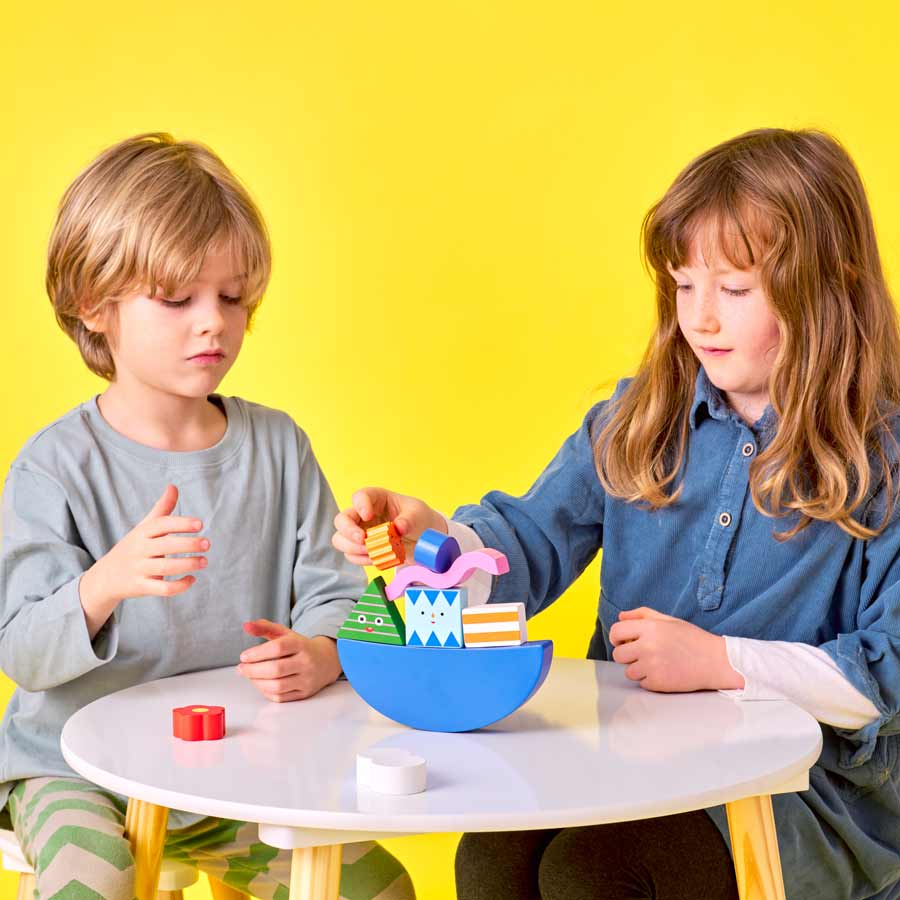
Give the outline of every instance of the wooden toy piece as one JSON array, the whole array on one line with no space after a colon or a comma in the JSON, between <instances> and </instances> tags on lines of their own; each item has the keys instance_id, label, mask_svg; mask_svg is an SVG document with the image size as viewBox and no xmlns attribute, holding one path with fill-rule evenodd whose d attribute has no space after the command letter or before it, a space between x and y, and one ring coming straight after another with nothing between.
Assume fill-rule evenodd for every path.
<instances>
[{"instance_id":1,"label":"wooden toy piece","mask_svg":"<svg viewBox=\"0 0 900 900\"><path fill-rule=\"evenodd\" d=\"M195 741L218 740L225 736L225 707L217 706L193 705L173 709L173 736L188 741Z\"/></svg>"},{"instance_id":2,"label":"wooden toy piece","mask_svg":"<svg viewBox=\"0 0 900 900\"><path fill-rule=\"evenodd\" d=\"M406 634L404 622L395 603L388 602L385 593L385 583L383 577L378 576L369 583L366 590L355 605L339 630L337 636L339 638L389 644L401 645L405 644Z\"/></svg>"},{"instance_id":3,"label":"wooden toy piece","mask_svg":"<svg viewBox=\"0 0 900 900\"><path fill-rule=\"evenodd\" d=\"M465 647L488 647L517 646L527 641L527 630L524 604L520 603L488 604L462 609L462 624Z\"/></svg>"},{"instance_id":4,"label":"wooden toy piece","mask_svg":"<svg viewBox=\"0 0 900 900\"><path fill-rule=\"evenodd\" d=\"M410 585L417 584L441 590L455 587L470 577L475 571L482 570L494 575L502 575L509 571L509 564L506 556L499 551L492 549L483 549L465 553L459 556L445 573L437 573L421 565L410 565L400 570L387 587L386 595L389 600L395 600L402 595Z\"/></svg>"},{"instance_id":5,"label":"wooden toy piece","mask_svg":"<svg viewBox=\"0 0 900 900\"><path fill-rule=\"evenodd\" d=\"M407 588L405 605L407 635L406 642L408 646L420 646L440 648L463 648L462 620L461 613L467 602L467 590L461 588L438 590L423 588Z\"/></svg>"},{"instance_id":6,"label":"wooden toy piece","mask_svg":"<svg viewBox=\"0 0 900 900\"><path fill-rule=\"evenodd\" d=\"M426 760L403 749L385 748L371 750L357 754L357 781L359 785L379 793L402 795L421 793L426 788Z\"/></svg>"},{"instance_id":7,"label":"wooden toy piece","mask_svg":"<svg viewBox=\"0 0 900 900\"><path fill-rule=\"evenodd\" d=\"M520 646L479 648L443 653L424 647L399 647L338 640L338 653L343 670L351 684L364 701L390 719L413 728L441 732L463 732L485 727L514 712L540 688L551 666L554 645L549 641L528 642Z\"/></svg>"},{"instance_id":8,"label":"wooden toy piece","mask_svg":"<svg viewBox=\"0 0 900 900\"><path fill-rule=\"evenodd\" d=\"M403 564L405 560L405 552L399 535L393 522L387 522L366 530L365 544L367 552L374 565L381 570L386 570Z\"/></svg>"},{"instance_id":9,"label":"wooden toy piece","mask_svg":"<svg viewBox=\"0 0 900 900\"><path fill-rule=\"evenodd\" d=\"M433 529L425 529L414 547L414 561L437 573L445 573L456 559L462 554L457 539Z\"/></svg>"}]
</instances>

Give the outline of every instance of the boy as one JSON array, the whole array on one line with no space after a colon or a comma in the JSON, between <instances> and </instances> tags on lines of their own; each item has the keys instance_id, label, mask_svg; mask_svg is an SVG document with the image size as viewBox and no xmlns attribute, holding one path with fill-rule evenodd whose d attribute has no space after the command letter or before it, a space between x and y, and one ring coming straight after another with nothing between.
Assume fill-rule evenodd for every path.
<instances>
[{"instance_id":1,"label":"boy","mask_svg":"<svg viewBox=\"0 0 900 900\"><path fill-rule=\"evenodd\" d=\"M89 368L110 382L105 391L31 437L10 467L3 494L0 666L18 684L0 729L0 806L7 801L15 832L35 870L39 896L83 896L85 887L105 898L133 898L133 868L124 831L123 801L74 776L61 757L58 735L70 713L111 691L177 673L234 664L269 699L280 702L310 697L341 674L334 636L365 584L329 545L336 505L306 436L285 413L214 392L236 357L269 278L271 250L262 217L244 188L210 149L157 133L131 138L105 151L71 184L62 200L49 248L47 287L59 324L75 342ZM288 890L291 854L257 846L256 825L171 812L170 848L205 871L261 898ZM414 892L401 865L377 844L346 847L344 865L354 864L354 897L407 898ZM361 868L369 873L361 893L357 883Z\"/></svg>"}]
</instances>

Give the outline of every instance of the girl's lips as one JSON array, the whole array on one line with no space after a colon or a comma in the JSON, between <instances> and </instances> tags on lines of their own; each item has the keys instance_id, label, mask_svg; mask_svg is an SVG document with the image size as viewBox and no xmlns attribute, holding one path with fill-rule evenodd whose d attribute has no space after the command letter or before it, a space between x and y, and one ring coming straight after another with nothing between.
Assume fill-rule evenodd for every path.
<instances>
[{"instance_id":1,"label":"girl's lips","mask_svg":"<svg viewBox=\"0 0 900 900\"><path fill-rule=\"evenodd\" d=\"M701 351L708 354L717 356L727 354L725 353L731 352L731 349L712 348L700 347Z\"/></svg>"},{"instance_id":2,"label":"girl's lips","mask_svg":"<svg viewBox=\"0 0 900 900\"><path fill-rule=\"evenodd\" d=\"M201 365L213 365L219 363L224 359L224 355L219 353L220 354L200 354L189 358L189 362Z\"/></svg>"}]
</instances>

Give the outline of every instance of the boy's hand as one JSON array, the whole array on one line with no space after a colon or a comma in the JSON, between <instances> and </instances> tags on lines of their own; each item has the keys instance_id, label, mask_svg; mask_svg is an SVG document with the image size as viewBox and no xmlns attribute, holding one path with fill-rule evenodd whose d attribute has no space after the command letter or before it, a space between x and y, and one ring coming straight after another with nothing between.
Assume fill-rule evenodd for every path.
<instances>
[{"instance_id":1,"label":"boy's hand","mask_svg":"<svg viewBox=\"0 0 900 900\"><path fill-rule=\"evenodd\" d=\"M79 584L79 594L92 639L120 602L126 598L145 595L174 596L187 590L196 580L191 574L172 581L164 581L164 576L178 575L207 567L207 559L203 556L171 558L170 554L199 553L209 549L209 539L190 536L173 536L179 533L198 532L203 526L202 521L189 517L171 515L178 501L178 489L170 484L145 518L84 573Z\"/></svg>"},{"instance_id":2,"label":"boy's hand","mask_svg":"<svg viewBox=\"0 0 900 900\"><path fill-rule=\"evenodd\" d=\"M280 624L263 619L243 623L245 632L254 636L266 638L266 642L242 652L238 672L249 679L267 699L278 702L306 699L337 679L341 671L335 640L325 636L305 637Z\"/></svg>"},{"instance_id":3,"label":"boy's hand","mask_svg":"<svg viewBox=\"0 0 900 900\"><path fill-rule=\"evenodd\" d=\"M444 518L421 500L375 487L368 487L353 493L351 507L339 513L334 520L335 533L332 538L332 545L346 556L349 562L359 565L373 565L365 548L365 529L393 520L410 559L416 542L424 530L430 528L445 534L447 529Z\"/></svg>"},{"instance_id":4,"label":"boy's hand","mask_svg":"<svg viewBox=\"0 0 900 900\"><path fill-rule=\"evenodd\" d=\"M645 607L619 613L619 620L610 628L610 641L614 645L613 660L627 666L625 675L646 690L665 692L684 692L702 690L742 689L745 681L731 666L727 656L724 637L712 634L692 624Z\"/></svg>"}]
</instances>

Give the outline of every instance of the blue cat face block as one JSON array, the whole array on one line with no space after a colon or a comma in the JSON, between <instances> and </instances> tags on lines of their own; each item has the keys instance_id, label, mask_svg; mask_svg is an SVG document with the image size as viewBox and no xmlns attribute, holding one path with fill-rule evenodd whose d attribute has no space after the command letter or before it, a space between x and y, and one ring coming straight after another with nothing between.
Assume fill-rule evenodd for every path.
<instances>
[{"instance_id":1,"label":"blue cat face block","mask_svg":"<svg viewBox=\"0 0 900 900\"><path fill-rule=\"evenodd\" d=\"M406 644L410 646L445 648L461 648L463 644L462 621L462 610L467 604L467 590L463 588L440 590L428 588L410 587L405 593Z\"/></svg>"}]
</instances>

